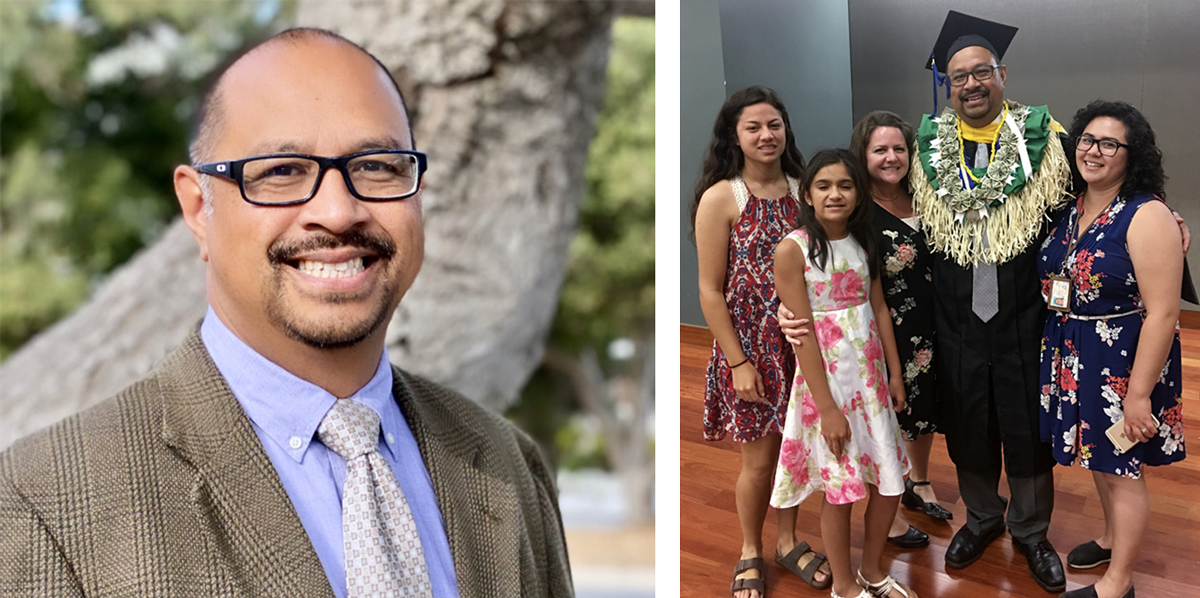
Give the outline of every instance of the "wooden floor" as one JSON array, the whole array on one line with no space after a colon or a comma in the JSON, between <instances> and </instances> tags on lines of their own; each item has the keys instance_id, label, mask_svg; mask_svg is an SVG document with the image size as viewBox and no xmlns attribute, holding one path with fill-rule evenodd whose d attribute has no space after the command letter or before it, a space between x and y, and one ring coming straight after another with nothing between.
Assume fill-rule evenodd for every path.
<instances>
[{"instance_id":1,"label":"wooden floor","mask_svg":"<svg viewBox=\"0 0 1200 598\"><path fill-rule=\"evenodd\" d=\"M701 428L705 371L712 343L706 329L681 326L681 487L680 590L683 597L727 596L734 563L739 559L741 539L733 491L739 466L738 449L732 441L704 442ZM1152 519L1133 578L1139 597L1200 597L1200 330L1182 331L1186 443L1191 456L1172 466L1147 468L1146 478L1152 497ZM946 569L944 551L967 514L958 494L955 471L945 449L944 437L937 436L931 460L930 476L941 503L955 515L952 523L937 522L900 507L900 514L932 537L929 547L904 551L887 544L891 575L912 587L922 597L1051 597L1031 579L1024 557L1016 553L1007 534L992 544L980 560L963 570ZM1101 505L1089 472L1077 467L1055 467L1056 504L1048 538L1063 559L1074 546L1099 536L1104 531ZM768 559L768 597L829 596L828 590L815 591ZM819 494L802 503L797 525L799 537L820 550ZM1106 569L1106 565L1082 572L1067 568L1068 590L1095 583ZM853 563L861 557L862 506L856 506L852 522ZM770 511L764 531L764 544L768 557L776 541L774 511ZM1001 481L1001 493L1007 495L1007 484Z\"/></svg>"}]
</instances>

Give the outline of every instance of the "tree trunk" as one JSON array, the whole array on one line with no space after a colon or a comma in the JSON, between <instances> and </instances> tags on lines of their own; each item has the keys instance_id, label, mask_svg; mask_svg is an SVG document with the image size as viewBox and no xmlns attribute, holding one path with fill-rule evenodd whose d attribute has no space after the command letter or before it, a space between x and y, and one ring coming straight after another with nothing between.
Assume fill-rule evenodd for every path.
<instances>
[{"instance_id":1,"label":"tree trunk","mask_svg":"<svg viewBox=\"0 0 1200 598\"><path fill-rule=\"evenodd\" d=\"M393 362L447 385L497 411L510 405L542 358L584 192L584 168L604 90L613 7L609 3L460 0L449 2L355 0L346 2L301 0L297 23L331 29L362 45L392 69L406 98L418 148L430 155L425 194L426 255L423 269L390 323L386 342ZM81 308L19 349L0 369L0 449L24 435L101 400L143 375L193 328L205 312L204 267L188 229L177 220L159 240L113 274Z\"/></svg>"}]
</instances>

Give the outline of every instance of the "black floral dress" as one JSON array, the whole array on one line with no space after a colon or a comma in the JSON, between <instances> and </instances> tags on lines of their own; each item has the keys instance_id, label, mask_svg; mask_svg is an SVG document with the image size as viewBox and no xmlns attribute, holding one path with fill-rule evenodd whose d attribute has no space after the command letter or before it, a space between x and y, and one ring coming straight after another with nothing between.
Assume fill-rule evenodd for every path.
<instances>
[{"instance_id":1,"label":"black floral dress","mask_svg":"<svg viewBox=\"0 0 1200 598\"><path fill-rule=\"evenodd\" d=\"M935 297L931 273L931 256L924 234L878 205L874 211L874 223L880 234L880 248L883 266L881 283L892 319L894 333L902 365L907 402L905 409L898 414L899 426L906 440L913 441L918 435L936 432L939 409L933 362L935 337L934 318Z\"/></svg>"}]
</instances>

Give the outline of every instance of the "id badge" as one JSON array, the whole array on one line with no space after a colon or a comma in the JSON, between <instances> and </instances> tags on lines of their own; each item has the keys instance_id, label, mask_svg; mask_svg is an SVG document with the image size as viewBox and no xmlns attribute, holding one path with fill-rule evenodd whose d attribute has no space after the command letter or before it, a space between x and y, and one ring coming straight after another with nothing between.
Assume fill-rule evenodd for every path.
<instances>
[{"instance_id":1,"label":"id badge","mask_svg":"<svg viewBox=\"0 0 1200 598\"><path fill-rule=\"evenodd\" d=\"M1070 297L1072 285L1070 279L1059 276L1051 276L1050 281L1049 293L1047 300L1047 305L1049 309L1064 313L1070 311Z\"/></svg>"}]
</instances>

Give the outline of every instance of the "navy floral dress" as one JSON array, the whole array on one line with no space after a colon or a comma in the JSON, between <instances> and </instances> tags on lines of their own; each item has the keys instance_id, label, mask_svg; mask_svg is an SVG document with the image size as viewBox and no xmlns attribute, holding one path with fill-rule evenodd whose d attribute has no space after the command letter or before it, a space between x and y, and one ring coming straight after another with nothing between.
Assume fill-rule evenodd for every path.
<instances>
[{"instance_id":1,"label":"navy floral dress","mask_svg":"<svg viewBox=\"0 0 1200 598\"><path fill-rule=\"evenodd\" d=\"M1161 422L1157 433L1149 442L1136 444L1128 451L1120 455L1104 432L1123 417L1123 404L1144 318L1139 290L1127 248L1126 235L1133 216L1141 206L1158 198L1142 194L1128 200L1117 199L1079 240L1070 256L1066 256L1070 232L1082 207L1081 198L1059 215L1039 254L1039 270L1044 297L1049 290L1049 278L1061 272L1065 259L1068 276L1072 281L1071 316L1050 310L1043 335L1041 359L1041 405L1040 430L1043 441L1052 443L1055 458L1060 464L1070 465L1078 458L1082 468L1137 479L1143 465L1165 465L1185 458L1182 413L1182 387L1181 356L1178 326L1166 363L1150 396L1152 414Z\"/></svg>"},{"instance_id":2,"label":"navy floral dress","mask_svg":"<svg viewBox=\"0 0 1200 598\"><path fill-rule=\"evenodd\" d=\"M799 212L798 185L789 177L790 192L782 198L758 198L751 193L740 176L730 181L740 209L739 218L730 232L724 293L730 317L745 354L762 377L764 402L756 403L740 400L733 389L731 371L719 344L714 341L707 372L703 422L705 440L719 440L730 434L736 442L750 442L771 434L781 434L786 414L795 360L790 344L786 342L778 324L777 313L780 302L775 290L773 266L775 248L792 229Z\"/></svg>"}]
</instances>

